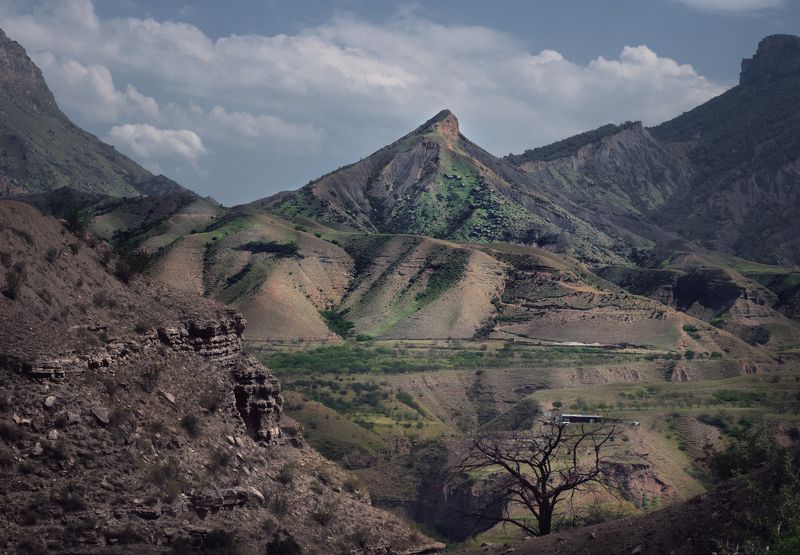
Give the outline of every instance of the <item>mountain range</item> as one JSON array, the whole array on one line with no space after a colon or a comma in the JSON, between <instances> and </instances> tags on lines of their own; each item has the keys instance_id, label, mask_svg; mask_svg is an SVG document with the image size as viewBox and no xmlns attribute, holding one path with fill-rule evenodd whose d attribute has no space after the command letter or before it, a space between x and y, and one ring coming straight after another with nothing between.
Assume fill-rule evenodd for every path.
<instances>
[{"instance_id":1,"label":"mountain range","mask_svg":"<svg viewBox=\"0 0 800 555\"><path fill-rule=\"evenodd\" d=\"M22 539L22 527L42 531L46 515L60 515L65 543L74 546L188 542L211 550L229 528L242 532L241 545L334 550L347 546L368 554L400 545L411 555L443 548L364 503L361 485L304 443L353 471L369 486L373 502L396 509L452 539L463 540L469 532L454 516L452 506L480 499L482 482L476 479L457 491L442 483L442 470L474 433L489 430L514 431L548 408L571 404L576 410L637 409L650 426L633 425L612 442L616 468L626 484L626 511L647 512L654 498L672 502L704 491L702 479L687 470L734 425L697 419L693 403L764 409L784 415L796 403L792 370L800 358L800 198L800 37L777 35L762 39L753 58L743 61L739 85L691 111L650 129L639 122L613 123L522 154L496 157L462 135L456 115L446 109L393 143L300 188L229 208L151 173L68 120L25 50L0 32L0 197L0 310L0 377L12 395L2 405L2 468L35 468L32 488L22 479L0 492L8 501L2 533ZM58 495L36 501L58 472L71 478ZM284 387L243 345L274 365ZM84 524L92 511L115 526ZM776 423L783 441L794 433L787 422ZM74 471L76 455L93 462ZM90 501L70 504L76 490ZM690 413L675 412L684 397Z\"/></svg>"},{"instance_id":2,"label":"mountain range","mask_svg":"<svg viewBox=\"0 0 800 555\"><path fill-rule=\"evenodd\" d=\"M527 335L543 327L517 311L509 317L510 303L502 303L520 280L543 277L524 265L532 264L552 279L554 267L579 268L572 278L590 290L642 295L712 323L751 343L756 336L788 345L796 334L799 291L796 279L799 152L798 37L778 35L763 39L753 59L744 60L740 84L704 105L651 129L636 122L605 126L547 146L499 159L464 137L454 114L445 109L410 133L360 161L327 174L296 191L282 193L230 209L188 191L163 176L154 176L70 122L60 111L41 74L22 47L2 36L3 128L5 163L0 172L6 192L63 218L71 208L92 212L94 231L122 246L158 251L152 272L179 287L242 307L249 319L252 338L325 338L332 334L321 313L330 309L347 312L357 332L373 336L470 337L482 330L521 332L520 322L528 322ZM574 310L566 294L528 288L538 303ZM246 247L255 241L296 245L297 254L290 257ZM552 332L551 337L587 340L597 333ZM529 317L552 321L552 313ZM520 256L535 260L519 266Z\"/></svg>"}]
</instances>

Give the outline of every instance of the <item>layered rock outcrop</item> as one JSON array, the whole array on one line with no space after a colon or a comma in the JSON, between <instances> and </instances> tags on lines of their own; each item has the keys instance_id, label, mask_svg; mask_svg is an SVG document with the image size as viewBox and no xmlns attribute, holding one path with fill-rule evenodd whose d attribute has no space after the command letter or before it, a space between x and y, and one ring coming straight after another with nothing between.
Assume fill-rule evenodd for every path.
<instances>
[{"instance_id":1,"label":"layered rock outcrop","mask_svg":"<svg viewBox=\"0 0 800 555\"><path fill-rule=\"evenodd\" d=\"M216 364L228 365L233 364L241 355L243 341L242 336L247 322L242 315L236 311L228 310L224 318L220 320L192 321L185 322L181 325L162 327L157 330L158 339L166 345L177 351L193 352L200 355L214 360Z\"/></svg>"},{"instance_id":2,"label":"layered rock outcrop","mask_svg":"<svg viewBox=\"0 0 800 555\"><path fill-rule=\"evenodd\" d=\"M262 365L254 358L248 355L240 358L232 373L235 385L234 390L236 406L250 436L259 441L272 442L282 437L280 418L283 402L283 398L280 394L281 389L278 380Z\"/></svg>"},{"instance_id":3,"label":"layered rock outcrop","mask_svg":"<svg viewBox=\"0 0 800 555\"><path fill-rule=\"evenodd\" d=\"M779 34L766 37L760 41L755 55L751 58L744 58L741 63L740 85L745 86L755 83L776 80L786 76L800 74L800 37L786 34Z\"/></svg>"}]
</instances>

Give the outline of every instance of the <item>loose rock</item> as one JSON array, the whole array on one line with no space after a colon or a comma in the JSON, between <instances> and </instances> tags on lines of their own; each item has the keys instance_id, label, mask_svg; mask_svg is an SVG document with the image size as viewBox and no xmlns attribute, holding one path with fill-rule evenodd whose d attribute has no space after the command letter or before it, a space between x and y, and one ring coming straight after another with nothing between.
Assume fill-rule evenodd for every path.
<instances>
[{"instance_id":1,"label":"loose rock","mask_svg":"<svg viewBox=\"0 0 800 555\"><path fill-rule=\"evenodd\" d=\"M91 410L92 414L100 423L104 425L108 425L110 421L110 413L108 409L101 407L93 407Z\"/></svg>"}]
</instances>

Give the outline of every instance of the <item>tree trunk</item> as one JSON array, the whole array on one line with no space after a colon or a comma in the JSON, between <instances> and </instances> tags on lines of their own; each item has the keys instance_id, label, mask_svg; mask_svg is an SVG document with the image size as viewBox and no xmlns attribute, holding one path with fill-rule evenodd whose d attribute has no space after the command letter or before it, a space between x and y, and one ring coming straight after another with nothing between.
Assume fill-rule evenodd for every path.
<instances>
[{"instance_id":1,"label":"tree trunk","mask_svg":"<svg viewBox=\"0 0 800 555\"><path fill-rule=\"evenodd\" d=\"M545 506L540 505L539 509L538 521L538 525L539 535L543 536L547 535L551 532L552 520L552 508Z\"/></svg>"}]
</instances>

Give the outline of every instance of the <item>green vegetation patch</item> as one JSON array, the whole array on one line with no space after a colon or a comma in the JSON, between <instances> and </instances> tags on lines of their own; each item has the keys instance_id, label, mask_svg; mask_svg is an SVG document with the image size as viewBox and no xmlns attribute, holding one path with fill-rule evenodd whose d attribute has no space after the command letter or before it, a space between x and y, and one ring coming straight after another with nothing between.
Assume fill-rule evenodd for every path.
<instances>
[{"instance_id":1,"label":"green vegetation patch","mask_svg":"<svg viewBox=\"0 0 800 555\"><path fill-rule=\"evenodd\" d=\"M440 262L431 264L432 271L428 280L425 290L416 295L416 300L423 305L432 302L448 290L453 287L464 277L470 254L467 250L458 249L451 252Z\"/></svg>"},{"instance_id":2,"label":"green vegetation patch","mask_svg":"<svg viewBox=\"0 0 800 555\"><path fill-rule=\"evenodd\" d=\"M294 241L287 243L280 243L274 241L251 241L238 246L236 250L241 250L253 253L263 253L274 254L280 257L300 257L298 246Z\"/></svg>"},{"instance_id":3,"label":"green vegetation patch","mask_svg":"<svg viewBox=\"0 0 800 555\"><path fill-rule=\"evenodd\" d=\"M343 338L351 335L354 327L353 323L345 319L346 314L349 312L349 309L338 311L334 309L328 309L320 311L320 314L326 323L329 330Z\"/></svg>"}]
</instances>

